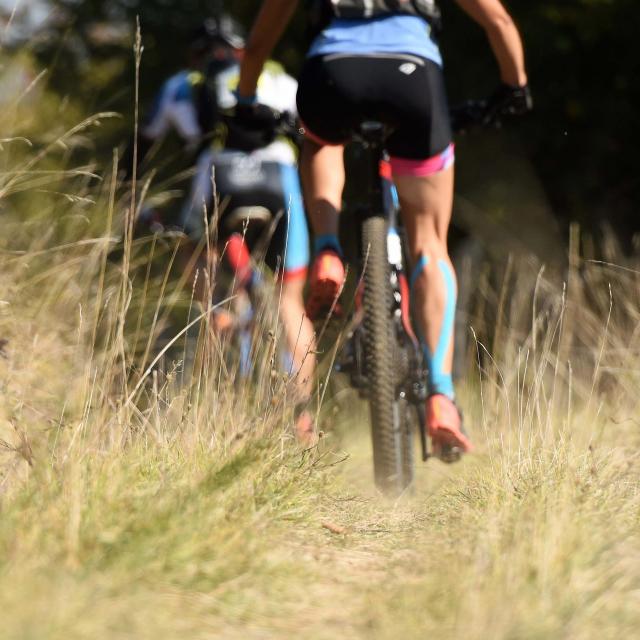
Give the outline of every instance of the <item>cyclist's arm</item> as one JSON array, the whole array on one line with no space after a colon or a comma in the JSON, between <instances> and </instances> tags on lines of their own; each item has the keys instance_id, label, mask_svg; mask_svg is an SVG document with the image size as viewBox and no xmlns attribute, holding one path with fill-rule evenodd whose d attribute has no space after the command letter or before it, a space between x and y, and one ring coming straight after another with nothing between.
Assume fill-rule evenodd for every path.
<instances>
[{"instance_id":1,"label":"cyclist's arm","mask_svg":"<svg viewBox=\"0 0 640 640\"><path fill-rule=\"evenodd\" d=\"M249 37L241 67L241 73L238 88L238 92L241 97L253 97L256 92L257 83L262 71L264 64L271 54L294 13L299 0L264 0Z\"/></svg>"},{"instance_id":2,"label":"cyclist's arm","mask_svg":"<svg viewBox=\"0 0 640 640\"><path fill-rule=\"evenodd\" d=\"M511 86L525 86L527 82L522 41L517 28L508 12L499 0L456 0L457 4L475 21L484 29L486 33L499 66L502 81Z\"/></svg>"},{"instance_id":3,"label":"cyclist's arm","mask_svg":"<svg viewBox=\"0 0 640 640\"><path fill-rule=\"evenodd\" d=\"M176 84L175 76L166 82L155 99L151 114L140 127L141 134L151 142L156 142L162 139L173 130L188 144L201 137L202 133L198 118L198 112L192 94L192 88L186 79L182 79L181 84Z\"/></svg>"},{"instance_id":4,"label":"cyclist's arm","mask_svg":"<svg viewBox=\"0 0 640 640\"><path fill-rule=\"evenodd\" d=\"M201 140L203 133L198 120L198 113L196 108L192 101L184 101L176 102L167 109L167 119L168 125L174 129L186 145L188 150L195 149Z\"/></svg>"}]
</instances>

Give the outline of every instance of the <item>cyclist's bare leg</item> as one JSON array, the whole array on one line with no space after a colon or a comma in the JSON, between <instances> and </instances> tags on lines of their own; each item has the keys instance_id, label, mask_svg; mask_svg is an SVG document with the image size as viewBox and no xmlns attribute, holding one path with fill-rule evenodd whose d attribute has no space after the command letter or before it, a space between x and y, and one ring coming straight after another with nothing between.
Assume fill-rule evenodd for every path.
<instances>
[{"instance_id":1,"label":"cyclist's bare leg","mask_svg":"<svg viewBox=\"0 0 640 640\"><path fill-rule=\"evenodd\" d=\"M426 176L406 175L394 176L408 238L409 249L414 265L412 277L413 302L428 367L427 429L432 439L433 453L446 462L455 462L462 453L471 451L473 446L462 429L461 415L454 403L454 391L452 373L457 286L455 272L448 253L447 234L452 212L454 175L451 167Z\"/></svg>"},{"instance_id":2,"label":"cyclist's bare leg","mask_svg":"<svg viewBox=\"0 0 640 640\"><path fill-rule=\"evenodd\" d=\"M413 286L414 306L420 331L431 354L438 354L438 371L434 372L436 376L436 384L441 381L437 377L444 379L443 388L434 390L445 395L453 395L450 380L452 370L454 337L453 326L450 322L451 308L455 309L456 287L455 273L448 253L447 235L452 212L454 176L453 166L430 176L394 176L400 200L403 220L407 233L409 249L413 264L420 265L414 276Z\"/></svg>"},{"instance_id":3,"label":"cyclist's bare leg","mask_svg":"<svg viewBox=\"0 0 640 640\"><path fill-rule=\"evenodd\" d=\"M341 308L334 306L342 287L345 276L344 266L342 262L342 251L338 237L339 225L339 214L345 182L344 149L342 145L321 145L307 138L304 144L301 160L301 172L305 199L314 234L314 250L316 258L312 266L309 281L310 286L306 309L309 316L315 321L323 312L333 308L339 313Z\"/></svg>"},{"instance_id":4,"label":"cyclist's bare leg","mask_svg":"<svg viewBox=\"0 0 640 640\"><path fill-rule=\"evenodd\" d=\"M312 398L315 368L316 364L314 327L305 312L303 294L306 278L302 277L283 281L281 296L280 309L287 347L292 359L292 370L294 385L293 401L296 405L295 416L295 432L299 443L305 447L314 445L318 438L313 412L309 402Z\"/></svg>"},{"instance_id":5,"label":"cyclist's bare leg","mask_svg":"<svg viewBox=\"0 0 640 640\"><path fill-rule=\"evenodd\" d=\"M304 401L311 397L313 388L313 376L316 362L315 349L315 337L313 325L305 313L303 294L305 283L305 277L283 280L280 308L287 347L292 359L296 385L296 401Z\"/></svg>"},{"instance_id":6,"label":"cyclist's bare leg","mask_svg":"<svg viewBox=\"0 0 640 640\"><path fill-rule=\"evenodd\" d=\"M323 146L309 139L305 139L301 156L300 166L305 199L313 230L315 236L332 235L337 236L339 227L339 213L342 202L342 193L345 185L344 154L344 149L343 145L331 146L327 145Z\"/></svg>"}]
</instances>

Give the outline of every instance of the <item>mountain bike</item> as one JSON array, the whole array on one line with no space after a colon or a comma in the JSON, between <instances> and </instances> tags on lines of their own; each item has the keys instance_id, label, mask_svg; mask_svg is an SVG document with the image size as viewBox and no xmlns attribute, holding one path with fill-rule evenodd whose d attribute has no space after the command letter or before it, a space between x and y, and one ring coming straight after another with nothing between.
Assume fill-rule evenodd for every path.
<instances>
[{"instance_id":1,"label":"mountain bike","mask_svg":"<svg viewBox=\"0 0 640 640\"><path fill-rule=\"evenodd\" d=\"M274 347L272 357L265 357L264 347L278 331L277 307L272 304L279 294L267 261L275 272L282 267L282 258L271 254L271 261L265 259L268 252L279 255L284 251L282 233L277 234L278 225L287 214L286 206L263 187L264 181L270 178L273 167L243 151L230 149L226 158L212 154L210 172L214 182L213 193L208 195L205 207L208 221L183 218L176 224L163 224L159 211L138 220L138 235L167 239L172 247L179 246L179 262L185 281L193 282L193 298L202 305L208 298L214 307L206 320L193 326L168 352L162 364L170 370L175 362L180 362L178 373L181 386L190 385L198 347L206 341L209 351L215 351L214 361L226 378L241 387L247 383L264 379L274 367L290 371L285 350ZM294 114L283 112L274 115L273 136L289 140L292 145L297 145L302 137ZM172 341L185 320L181 317L163 329L155 345L155 351L161 351ZM233 110L219 114L224 125L237 127Z\"/></svg>"},{"instance_id":2,"label":"mountain bike","mask_svg":"<svg viewBox=\"0 0 640 640\"><path fill-rule=\"evenodd\" d=\"M335 371L348 374L351 385L369 403L375 483L385 493L397 495L411 487L414 479L414 428L419 429L422 459L426 461L430 456L426 434L425 402L427 397L425 361L417 338L412 327L409 284L407 276L410 266L400 218L400 211L385 145L388 130L381 122L365 121L353 135L353 141L365 150L368 165L362 200L366 203L357 213L360 232L360 284L345 343L336 360ZM492 114L486 101L471 101L452 110L452 120L455 130L459 132L476 125L486 125L497 121L497 114Z\"/></svg>"},{"instance_id":3,"label":"mountain bike","mask_svg":"<svg viewBox=\"0 0 640 640\"><path fill-rule=\"evenodd\" d=\"M278 296L277 285L273 277L282 269L287 238L277 232L283 217L287 216L286 205L263 185L271 180L279 179L279 174L272 175L276 162L252 158L250 154L230 150L232 158L223 159L219 156L213 160L215 187L214 201L207 203L215 229L211 232L212 243L216 248L216 273L213 285L213 302L220 305L213 314L214 332L221 321L226 325L219 334L224 336L222 347L226 366L234 380L241 383L259 378L265 367L258 354L268 335L277 333L278 317L273 302ZM272 125L273 138L285 138L294 146L299 144L302 136L295 116L289 112L275 113ZM275 349L270 367L290 370L285 349ZM234 111L220 114L224 123L238 131L240 125L236 123Z\"/></svg>"}]
</instances>

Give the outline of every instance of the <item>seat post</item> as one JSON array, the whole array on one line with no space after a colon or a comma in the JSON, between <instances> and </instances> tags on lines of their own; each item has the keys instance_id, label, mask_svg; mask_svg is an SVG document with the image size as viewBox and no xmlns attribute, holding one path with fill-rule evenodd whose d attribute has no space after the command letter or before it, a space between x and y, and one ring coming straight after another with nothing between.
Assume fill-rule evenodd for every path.
<instances>
[{"instance_id":1,"label":"seat post","mask_svg":"<svg viewBox=\"0 0 640 640\"><path fill-rule=\"evenodd\" d=\"M378 216L385 212L382 184L380 176L380 163L383 157L384 151L384 144L386 133L386 129L383 124L377 121L365 121L359 126L358 137L367 152L369 165L367 173L367 206L363 212L365 217Z\"/></svg>"}]
</instances>

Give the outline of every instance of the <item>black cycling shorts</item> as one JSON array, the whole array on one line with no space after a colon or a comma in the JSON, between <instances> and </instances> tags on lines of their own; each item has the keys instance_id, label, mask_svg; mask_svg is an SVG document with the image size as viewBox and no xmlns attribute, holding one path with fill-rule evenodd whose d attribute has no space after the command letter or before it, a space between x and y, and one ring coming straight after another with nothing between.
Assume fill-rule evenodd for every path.
<instances>
[{"instance_id":1,"label":"black cycling shorts","mask_svg":"<svg viewBox=\"0 0 640 640\"><path fill-rule=\"evenodd\" d=\"M378 120L393 129L386 143L386 148L392 157L411 160L425 160L443 153L451 145L452 133L442 71L434 62L414 55L389 53L360 55L346 54L333 54L308 58L300 75L297 99L299 114L310 138L325 144L342 144L349 140L361 122L368 120Z\"/></svg>"}]
</instances>

